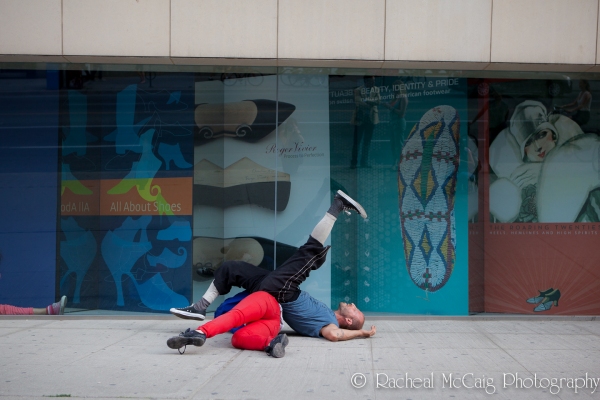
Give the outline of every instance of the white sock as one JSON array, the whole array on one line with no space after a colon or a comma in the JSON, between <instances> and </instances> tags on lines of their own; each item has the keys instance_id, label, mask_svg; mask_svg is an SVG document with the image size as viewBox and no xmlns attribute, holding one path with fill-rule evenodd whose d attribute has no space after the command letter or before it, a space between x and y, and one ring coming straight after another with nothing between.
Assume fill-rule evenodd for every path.
<instances>
[{"instance_id":1,"label":"white sock","mask_svg":"<svg viewBox=\"0 0 600 400\"><path fill-rule=\"evenodd\" d=\"M326 213L320 222L316 225L311 234L311 236L323 245L329 236L334 225L337 219L337 218L330 214L331 213Z\"/></svg>"},{"instance_id":2,"label":"white sock","mask_svg":"<svg viewBox=\"0 0 600 400\"><path fill-rule=\"evenodd\" d=\"M202 297L210 304L211 303L220 295L217 289L214 284L214 279L213 281L205 293Z\"/></svg>"},{"instance_id":3,"label":"white sock","mask_svg":"<svg viewBox=\"0 0 600 400\"><path fill-rule=\"evenodd\" d=\"M200 300L193 304L194 308L199 311L205 311L210 305L220 294L216 288L214 284L214 279L213 281L205 293Z\"/></svg>"}]
</instances>

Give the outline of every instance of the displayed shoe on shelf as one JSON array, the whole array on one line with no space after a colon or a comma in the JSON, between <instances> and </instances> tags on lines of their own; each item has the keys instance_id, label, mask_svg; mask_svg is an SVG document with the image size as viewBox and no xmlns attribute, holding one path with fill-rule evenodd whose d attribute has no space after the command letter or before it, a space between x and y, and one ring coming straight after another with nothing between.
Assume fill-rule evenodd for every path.
<instances>
[{"instance_id":1,"label":"displayed shoe on shelf","mask_svg":"<svg viewBox=\"0 0 600 400\"><path fill-rule=\"evenodd\" d=\"M411 131L402 149L399 166L398 186L401 229L408 273L414 284L427 292L434 292L444 287L452 274L456 260L455 195L459 161L459 139L460 125L458 111L450 106L443 105L432 108L425 113Z\"/></svg>"},{"instance_id":2,"label":"displayed shoe on shelf","mask_svg":"<svg viewBox=\"0 0 600 400\"><path fill-rule=\"evenodd\" d=\"M195 165L194 172L194 188L193 201L194 205L203 205L224 208L241 205L251 204L277 211L284 211L289 201L291 189L291 183L289 174L264 167L246 157L223 169L204 159Z\"/></svg>"},{"instance_id":3,"label":"displayed shoe on shelf","mask_svg":"<svg viewBox=\"0 0 600 400\"><path fill-rule=\"evenodd\" d=\"M533 297L526 300L527 302L528 303L533 304L537 304L541 302L547 294L551 293L554 289L552 288L550 288L544 291L539 291L538 289L539 295L540 296Z\"/></svg>"},{"instance_id":4,"label":"displayed shoe on shelf","mask_svg":"<svg viewBox=\"0 0 600 400\"><path fill-rule=\"evenodd\" d=\"M192 261L193 267L196 272L193 276L193 280L200 281L212 280L214 277L214 271L221 265L224 260L224 254L222 250L224 246L224 239L220 238L206 237L198 237L193 239L192 244Z\"/></svg>"},{"instance_id":5,"label":"displayed shoe on shelf","mask_svg":"<svg viewBox=\"0 0 600 400\"><path fill-rule=\"evenodd\" d=\"M272 132L288 118L295 110L295 106L288 103L262 99L256 99L231 103L201 104L196 107L195 114L195 120L197 127L195 138L195 145L202 145L214 139L226 136L252 143L257 142Z\"/></svg>"},{"instance_id":6,"label":"displayed shoe on shelf","mask_svg":"<svg viewBox=\"0 0 600 400\"><path fill-rule=\"evenodd\" d=\"M177 349L181 354L185 354L185 349L187 345L193 345L199 347L205 343L206 339L206 335L195 330L188 328L185 332L181 332L178 336L172 337L167 340L167 346L172 349ZM179 350L183 347L184 349L183 351Z\"/></svg>"},{"instance_id":7,"label":"displayed shoe on shelf","mask_svg":"<svg viewBox=\"0 0 600 400\"><path fill-rule=\"evenodd\" d=\"M538 306L534 308L534 312L540 312L550 310L553 306L557 307L559 299L561 298L561 294L560 290L556 289L545 295Z\"/></svg>"},{"instance_id":8,"label":"displayed shoe on shelf","mask_svg":"<svg viewBox=\"0 0 600 400\"><path fill-rule=\"evenodd\" d=\"M178 317L183 319L204 320L206 316L206 311L204 310L201 311L196 309L193 305L189 305L189 306L181 308L170 308L169 312Z\"/></svg>"},{"instance_id":9,"label":"displayed shoe on shelf","mask_svg":"<svg viewBox=\"0 0 600 400\"><path fill-rule=\"evenodd\" d=\"M214 271L213 266L211 263L203 264L199 263L194 265L194 268L196 268L196 273L201 279L198 280L206 280L211 279L211 281L214 277Z\"/></svg>"}]
</instances>

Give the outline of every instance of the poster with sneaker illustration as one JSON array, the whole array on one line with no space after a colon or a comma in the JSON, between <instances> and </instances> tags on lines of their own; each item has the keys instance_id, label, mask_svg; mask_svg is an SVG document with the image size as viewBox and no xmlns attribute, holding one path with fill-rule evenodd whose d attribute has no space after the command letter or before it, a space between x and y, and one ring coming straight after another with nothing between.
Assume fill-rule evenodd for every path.
<instances>
[{"instance_id":1,"label":"poster with sneaker illustration","mask_svg":"<svg viewBox=\"0 0 600 400\"><path fill-rule=\"evenodd\" d=\"M82 309L94 308L130 311L168 311L170 307L187 305L191 297L190 267L191 263L193 144L192 122L193 118L193 75L181 76L178 90L170 81L168 89L161 87L161 76L153 77L152 84L136 83L136 77L124 73L97 87L93 85L83 90L67 90L61 100L62 168L61 180L60 269L58 285L62 294L69 296L71 307Z\"/></svg>"},{"instance_id":2,"label":"poster with sneaker illustration","mask_svg":"<svg viewBox=\"0 0 600 400\"><path fill-rule=\"evenodd\" d=\"M489 144L488 174L483 176L483 183L489 199L483 211L485 294L485 311L528 314L596 315L600 310L597 299L600 294L600 284L597 278L598 255L593 250L598 240L600 216L598 204L600 193L599 159L600 155L599 122L595 113L591 112L592 98L600 95L596 81L558 79L553 81L485 79L472 84L477 90L480 112L476 115L478 136Z\"/></svg>"}]
</instances>

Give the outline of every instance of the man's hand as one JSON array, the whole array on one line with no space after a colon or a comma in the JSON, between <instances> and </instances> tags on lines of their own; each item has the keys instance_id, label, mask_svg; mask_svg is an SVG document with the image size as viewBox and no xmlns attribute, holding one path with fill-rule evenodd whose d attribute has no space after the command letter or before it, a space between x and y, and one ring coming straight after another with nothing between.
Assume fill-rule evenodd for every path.
<instances>
[{"instance_id":1,"label":"man's hand","mask_svg":"<svg viewBox=\"0 0 600 400\"><path fill-rule=\"evenodd\" d=\"M363 330L362 331L364 335L364 337L371 337L375 335L376 333L376 326L374 325L372 325L370 330L369 331Z\"/></svg>"},{"instance_id":2,"label":"man's hand","mask_svg":"<svg viewBox=\"0 0 600 400\"><path fill-rule=\"evenodd\" d=\"M342 329L333 324L329 324L321 329L321 335L328 340L335 342L339 341L343 341L352 339L362 337L366 338L374 336L376 332L376 327L373 325L370 330L354 330Z\"/></svg>"}]
</instances>

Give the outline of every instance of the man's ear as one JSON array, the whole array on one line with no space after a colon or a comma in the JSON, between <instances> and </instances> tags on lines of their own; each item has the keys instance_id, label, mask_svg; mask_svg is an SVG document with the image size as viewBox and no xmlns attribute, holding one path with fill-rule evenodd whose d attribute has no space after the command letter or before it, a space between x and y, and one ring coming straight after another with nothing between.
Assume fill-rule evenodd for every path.
<instances>
[{"instance_id":1,"label":"man's ear","mask_svg":"<svg viewBox=\"0 0 600 400\"><path fill-rule=\"evenodd\" d=\"M347 326L351 326L353 321L353 319L349 317L346 317L344 318L347 325Z\"/></svg>"}]
</instances>

